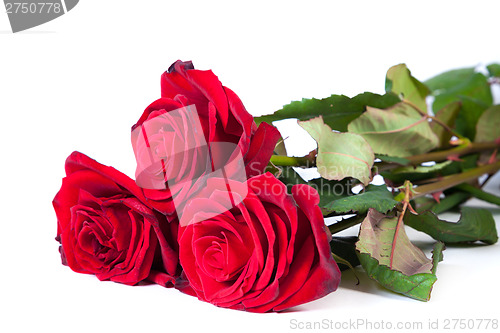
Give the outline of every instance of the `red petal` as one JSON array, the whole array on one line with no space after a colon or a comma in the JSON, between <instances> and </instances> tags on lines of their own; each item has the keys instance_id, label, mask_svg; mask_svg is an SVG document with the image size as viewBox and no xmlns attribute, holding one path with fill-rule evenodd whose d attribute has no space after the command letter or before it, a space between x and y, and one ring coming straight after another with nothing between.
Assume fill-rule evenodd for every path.
<instances>
[{"instance_id":1,"label":"red petal","mask_svg":"<svg viewBox=\"0 0 500 333\"><path fill-rule=\"evenodd\" d=\"M268 164L275 148L276 144L281 137L279 131L273 126L263 122L259 126L252 138L248 152L244 157L245 161L247 177L249 178L262 173Z\"/></svg>"}]
</instances>

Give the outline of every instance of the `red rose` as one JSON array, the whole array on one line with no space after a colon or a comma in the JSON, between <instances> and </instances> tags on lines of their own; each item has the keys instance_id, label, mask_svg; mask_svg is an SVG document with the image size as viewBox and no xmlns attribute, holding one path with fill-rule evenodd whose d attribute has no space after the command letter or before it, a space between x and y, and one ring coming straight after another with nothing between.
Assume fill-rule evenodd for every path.
<instances>
[{"instance_id":1,"label":"red rose","mask_svg":"<svg viewBox=\"0 0 500 333\"><path fill-rule=\"evenodd\" d=\"M224 170L224 177L232 178L237 173L236 178L242 181L248 177L262 173L268 163L280 135L276 128L264 122L257 128L252 116L248 113L237 95L228 88L223 86L216 76L210 71L195 70L191 62L176 61L162 76L161 82L162 97L147 107L137 123L132 128L132 143L137 162L136 180L151 205L160 212L169 215L173 214L176 208L174 201L186 203L189 197L205 186L209 174L218 171L232 163L232 169Z\"/></svg>"},{"instance_id":2,"label":"red rose","mask_svg":"<svg viewBox=\"0 0 500 333\"><path fill-rule=\"evenodd\" d=\"M132 179L111 167L105 166L78 152L74 152L67 158L65 166L67 176L63 179L63 183L53 202L58 222L57 235L56 239L61 243L60 250L63 263L76 272L94 274L101 280L108 280L133 285L147 278L163 285L172 285L178 268L178 258L176 241L178 225L174 223L168 223L165 217L145 205L146 200L141 190Z\"/></svg>"},{"instance_id":3,"label":"red rose","mask_svg":"<svg viewBox=\"0 0 500 333\"><path fill-rule=\"evenodd\" d=\"M335 290L340 282L340 272L331 254L323 217L319 206L319 195L314 189L306 185L295 185L292 189L292 195L286 194L286 186L269 173L248 179L248 194L239 205L221 214L202 220L203 214L222 210L216 207L227 202L226 180L211 179L205 191L206 199L198 198L187 204L186 210L197 223L181 226L179 232L180 262L190 286L179 284L176 287L187 293L194 294L200 299L218 306L254 312L279 311L320 298ZM244 191L231 184L235 191L234 195Z\"/></svg>"}]
</instances>

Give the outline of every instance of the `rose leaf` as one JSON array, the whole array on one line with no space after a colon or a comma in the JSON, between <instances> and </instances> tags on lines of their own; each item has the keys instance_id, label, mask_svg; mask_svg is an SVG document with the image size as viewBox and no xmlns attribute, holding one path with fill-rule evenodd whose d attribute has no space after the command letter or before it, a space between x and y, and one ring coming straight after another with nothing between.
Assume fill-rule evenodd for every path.
<instances>
[{"instance_id":1,"label":"rose leaf","mask_svg":"<svg viewBox=\"0 0 500 333\"><path fill-rule=\"evenodd\" d=\"M368 92L365 92L352 98L342 95L332 95L329 97L321 99L302 99L302 101L294 101L272 114L255 117L254 120L258 123L263 121L271 123L271 122L290 118L295 118L302 121L317 117L322 116L325 123L335 130L343 132L347 131L347 124L362 114L368 106L380 108L386 108L399 102L400 100L397 96L391 93L380 95Z\"/></svg>"},{"instance_id":2,"label":"rose leaf","mask_svg":"<svg viewBox=\"0 0 500 333\"><path fill-rule=\"evenodd\" d=\"M375 157L379 159L384 162L398 164L404 166L408 165L412 162L411 161L405 158L392 156L381 154L375 154Z\"/></svg>"},{"instance_id":3,"label":"rose leaf","mask_svg":"<svg viewBox=\"0 0 500 333\"><path fill-rule=\"evenodd\" d=\"M371 208L369 213L360 226L359 240L356 244L356 248L362 266L369 276L383 286L388 289L415 299L425 301L429 301L432 287L437 279L435 274L437 263L442 258L443 243L436 244L433 253L433 260L427 258L421 250L410 242L405 232L403 224L398 224L398 218L384 215Z\"/></svg>"},{"instance_id":4,"label":"rose leaf","mask_svg":"<svg viewBox=\"0 0 500 333\"><path fill-rule=\"evenodd\" d=\"M386 213L392 210L398 203L398 201L394 200L392 193L388 190L386 185L375 185L371 184L366 187L362 193L354 195L354 194L338 198L333 198L323 197L320 203L323 213L326 215L333 213L356 213L365 214L371 208L372 208L382 213ZM327 201L324 199L331 199Z\"/></svg>"},{"instance_id":5,"label":"rose leaf","mask_svg":"<svg viewBox=\"0 0 500 333\"><path fill-rule=\"evenodd\" d=\"M449 222L438 218L435 213L428 211L422 213L418 215L406 214L404 218L404 223L409 226L417 230L424 232L437 240L447 243L459 243L480 241L487 244L493 244L497 242L498 237L494 219L490 211L483 209L467 207L461 208L461 216L459 222Z\"/></svg>"},{"instance_id":6,"label":"rose leaf","mask_svg":"<svg viewBox=\"0 0 500 333\"><path fill-rule=\"evenodd\" d=\"M500 64L496 63L493 63L486 66L488 71L490 75L490 76L495 77L500 77Z\"/></svg>"},{"instance_id":7,"label":"rose leaf","mask_svg":"<svg viewBox=\"0 0 500 333\"><path fill-rule=\"evenodd\" d=\"M405 103L399 103L388 109L380 109L368 107L366 112L349 124L348 129L350 133L355 133L364 137L377 154L384 154L399 157L405 157L425 153L437 147L439 143L439 139L431 129L426 117L422 115L410 105Z\"/></svg>"},{"instance_id":8,"label":"rose leaf","mask_svg":"<svg viewBox=\"0 0 500 333\"><path fill-rule=\"evenodd\" d=\"M476 127L476 131L475 142L484 142L493 141L500 137L500 105L495 105L484 111L484 112L480 117L477 123Z\"/></svg>"},{"instance_id":9,"label":"rose leaf","mask_svg":"<svg viewBox=\"0 0 500 333\"><path fill-rule=\"evenodd\" d=\"M461 102L462 106L456 120L456 131L461 134L471 139L475 138L476 129L476 125L480 117L485 110L492 105L493 100L490 86L487 77L480 73L474 73L469 79L458 83L454 86L448 89L438 91L433 102L433 109L438 110L453 102Z\"/></svg>"},{"instance_id":10,"label":"rose leaf","mask_svg":"<svg viewBox=\"0 0 500 333\"><path fill-rule=\"evenodd\" d=\"M463 82L469 79L474 74L475 70L472 66L468 68L463 68L451 70L440 74L429 79L424 82L427 87L428 87L433 91L445 90L457 85L457 82Z\"/></svg>"},{"instance_id":11,"label":"rose leaf","mask_svg":"<svg viewBox=\"0 0 500 333\"><path fill-rule=\"evenodd\" d=\"M364 184L368 184L372 178L371 171L374 161L374 154L371 147L363 137L359 135L351 133L343 133L333 132L329 126L324 123L321 116L307 121L299 121L299 125L307 131L313 138L317 142L318 148L316 163L319 174L324 178L331 180L341 180L347 177L352 177L358 179Z\"/></svg>"},{"instance_id":12,"label":"rose leaf","mask_svg":"<svg viewBox=\"0 0 500 333\"><path fill-rule=\"evenodd\" d=\"M412 76L411 73L404 63L392 67L387 71L386 78L386 83L385 90L388 92L392 92L399 96L403 95L403 99L410 101L420 109L425 112L427 111L426 101L425 100L430 92L429 88Z\"/></svg>"}]
</instances>

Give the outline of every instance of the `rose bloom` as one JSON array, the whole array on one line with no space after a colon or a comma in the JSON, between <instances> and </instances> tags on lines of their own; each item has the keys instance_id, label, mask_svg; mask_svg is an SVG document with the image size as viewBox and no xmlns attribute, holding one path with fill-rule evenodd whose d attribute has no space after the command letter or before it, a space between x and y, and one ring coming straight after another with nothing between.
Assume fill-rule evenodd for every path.
<instances>
[{"instance_id":1,"label":"rose bloom","mask_svg":"<svg viewBox=\"0 0 500 333\"><path fill-rule=\"evenodd\" d=\"M57 240L61 243L60 250L62 262L76 272L94 274L101 280L108 280L133 285L146 279L168 286L172 286L176 275L179 273L176 237L179 225L174 222L169 223L164 216L148 207L140 189L133 180L115 169L101 164L79 152L73 152L67 159L65 164L66 174L60 190L52 201L57 217Z\"/></svg>"},{"instance_id":2,"label":"rose bloom","mask_svg":"<svg viewBox=\"0 0 500 333\"><path fill-rule=\"evenodd\" d=\"M247 183L248 193L241 203L224 213L214 216L209 215L211 211L222 211L218 206L229 199L226 191L227 179L211 179L205 191L205 198L200 197L187 204L185 214L191 214L192 219L202 222L181 225L179 233L180 261L183 270L183 278L188 280L183 284L179 282L175 287L187 293L196 295L199 299L221 307L257 312L279 311L320 298L335 290L340 282L340 271L330 252L329 241L319 204L319 195L312 187L305 185L296 185L292 187L292 195L287 194L285 185L269 173L250 178ZM230 184L235 197L241 192L235 184ZM201 217L205 214L212 216L205 220Z\"/></svg>"},{"instance_id":3,"label":"rose bloom","mask_svg":"<svg viewBox=\"0 0 500 333\"><path fill-rule=\"evenodd\" d=\"M141 188L150 205L164 214L172 215L176 209L176 203L185 203L198 191L206 186L206 180L210 174L232 165L229 169L224 170L224 177L243 181L248 177L262 173L267 165L280 135L276 128L266 123L262 123L258 127L235 93L223 85L211 71L196 70L191 62L176 61L161 77L161 98L149 105L132 129L132 144L137 161L136 182Z\"/></svg>"}]
</instances>

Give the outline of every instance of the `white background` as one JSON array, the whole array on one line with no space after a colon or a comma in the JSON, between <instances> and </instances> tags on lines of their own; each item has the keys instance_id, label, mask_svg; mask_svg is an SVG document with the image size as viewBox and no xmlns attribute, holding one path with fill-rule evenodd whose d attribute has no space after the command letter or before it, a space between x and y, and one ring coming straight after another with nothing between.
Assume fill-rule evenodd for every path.
<instances>
[{"instance_id":1,"label":"white background","mask_svg":"<svg viewBox=\"0 0 500 333\"><path fill-rule=\"evenodd\" d=\"M361 284L357 287L352 272L345 273L340 288L325 298L280 314L254 314L218 308L172 289L155 286L130 287L110 282L100 282L93 276L78 274L61 265L56 240L56 221L51 202L60 186L65 158L75 149L133 176L135 163L129 139L130 129L147 105L160 96L160 75L177 59L192 60L198 69L212 69L224 84L236 92L253 115L270 113L293 100L309 97L326 97L333 93L351 96L364 91L383 93L385 72L391 66L404 61L416 77L424 80L447 69L500 61L498 38L498 17L500 3L496 1L477 1L464 5L456 1L382 2L350 1L348 5L338 5L331 1L287 2L149 1L99 1L83 0L71 11L55 21L12 35L6 13L0 12L0 74L1 160L0 303L0 332L105 332L112 329L118 332L192 332L278 332L295 331L291 320L348 322L354 320L422 322L425 330L430 320L458 318L500 318L498 307L499 246L450 247L438 269L438 280L429 303L412 300L381 289L359 271ZM411 237L428 252L433 242L423 234L409 231ZM290 144L297 155L306 151L311 146ZM498 179L488 188L498 193ZM498 219L500 210L492 207Z\"/></svg>"}]
</instances>

